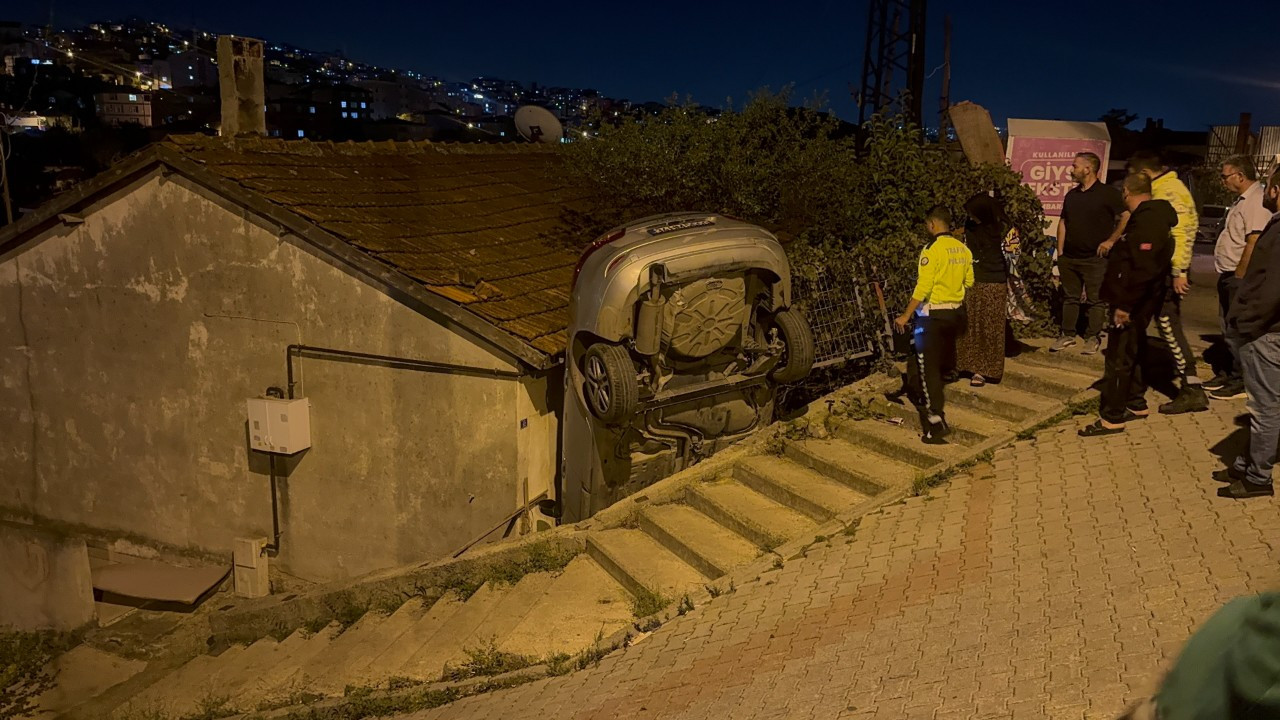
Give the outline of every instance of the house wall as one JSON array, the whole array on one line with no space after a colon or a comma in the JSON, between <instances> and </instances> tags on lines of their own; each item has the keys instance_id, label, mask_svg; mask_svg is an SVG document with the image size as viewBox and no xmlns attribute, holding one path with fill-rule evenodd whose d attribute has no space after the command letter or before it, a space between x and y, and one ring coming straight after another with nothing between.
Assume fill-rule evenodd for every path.
<instances>
[{"instance_id":1,"label":"house wall","mask_svg":"<svg viewBox=\"0 0 1280 720\"><path fill-rule=\"evenodd\" d=\"M412 309L345 271L293 236L282 239L253 217L179 178L153 175L105 199L76 225L61 226L0 258L0 503L9 512L133 534L167 544L229 554L234 538L271 535L268 457L248 449L244 399L285 384L287 344L295 343L501 369L516 367L468 335ZM548 484L546 452L554 452L554 419L532 400L538 382L432 373L307 358L296 360L299 394L312 402L313 448L280 463L281 567L308 580L334 579L398 564L437 558L486 531L515 508L525 474L533 473L533 488Z\"/></svg>"}]
</instances>

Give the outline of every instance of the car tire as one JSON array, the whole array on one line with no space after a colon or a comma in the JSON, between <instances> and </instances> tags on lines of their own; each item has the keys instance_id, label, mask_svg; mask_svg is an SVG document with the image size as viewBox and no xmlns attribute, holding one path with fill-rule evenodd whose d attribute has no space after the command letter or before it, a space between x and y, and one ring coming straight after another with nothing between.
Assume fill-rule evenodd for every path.
<instances>
[{"instance_id":1,"label":"car tire","mask_svg":"<svg viewBox=\"0 0 1280 720\"><path fill-rule=\"evenodd\" d=\"M583 359L582 372L584 377L583 394L586 402L593 415L607 425L620 425L630 420L637 408L639 391L634 364L627 350L622 346L605 343L596 343L589 347Z\"/></svg>"},{"instance_id":2,"label":"car tire","mask_svg":"<svg viewBox=\"0 0 1280 720\"><path fill-rule=\"evenodd\" d=\"M783 310L773 315L770 326L777 329L779 337L785 346L783 357L770 373L770 378L781 385L796 382L807 377L813 366L815 358L815 346L811 330L806 320L797 312L790 310Z\"/></svg>"}]
</instances>

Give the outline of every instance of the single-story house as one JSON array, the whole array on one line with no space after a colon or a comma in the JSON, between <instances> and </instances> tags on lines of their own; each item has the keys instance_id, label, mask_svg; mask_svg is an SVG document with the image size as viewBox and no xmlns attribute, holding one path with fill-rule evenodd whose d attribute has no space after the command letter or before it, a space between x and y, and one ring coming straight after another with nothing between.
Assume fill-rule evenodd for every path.
<instances>
[{"instance_id":1,"label":"single-story house","mask_svg":"<svg viewBox=\"0 0 1280 720\"><path fill-rule=\"evenodd\" d=\"M89 535L123 535L161 545L229 555L237 538L274 538L273 511L279 516L279 567L304 579L327 580L450 554L493 529L532 499L554 495L564 346L571 278L578 255L561 219L565 209L587 209L591 198L559 176L556 148L532 145L447 145L415 142L350 144L188 136L153 145L0 232L0 518L61 525ZM311 448L275 461L249 447L246 401L270 391L310 400Z\"/></svg>"}]
</instances>

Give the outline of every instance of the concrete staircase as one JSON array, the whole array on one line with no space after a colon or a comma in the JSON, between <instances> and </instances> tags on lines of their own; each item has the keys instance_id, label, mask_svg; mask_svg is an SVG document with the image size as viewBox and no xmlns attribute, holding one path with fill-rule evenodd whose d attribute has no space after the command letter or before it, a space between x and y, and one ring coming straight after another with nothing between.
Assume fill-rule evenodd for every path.
<instances>
[{"instance_id":1,"label":"concrete staircase","mask_svg":"<svg viewBox=\"0 0 1280 720\"><path fill-rule=\"evenodd\" d=\"M139 685L128 701L114 704L115 716L181 717L199 712L225 697L227 714L342 695L348 686L386 686L394 677L431 684L485 648L541 660L557 653L578 653L659 608L708 598L707 586L735 573L758 575L760 567L823 532L831 533L870 509L909 492L913 482L1009 441L1017 432L1061 412L1068 400L1081 396L1100 375L1102 358L1037 351L1009 360L1004 383L974 389L962 381L947 387L948 417L954 431L949 445L922 445L915 409L887 402L875 392L864 393L865 401L882 415L876 419L844 420L827 437L787 440L773 452L744 452L713 478L687 484L674 494L652 502L637 502L625 521L586 530L585 550L560 573L529 573L513 585L485 584L468 598L448 594L431 604L415 597L388 614L370 612L345 629L334 624L314 632L298 629L281 642L268 637L212 655L200 655ZM75 706L45 707L53 716Z\"/></svg>"}]
</instances>

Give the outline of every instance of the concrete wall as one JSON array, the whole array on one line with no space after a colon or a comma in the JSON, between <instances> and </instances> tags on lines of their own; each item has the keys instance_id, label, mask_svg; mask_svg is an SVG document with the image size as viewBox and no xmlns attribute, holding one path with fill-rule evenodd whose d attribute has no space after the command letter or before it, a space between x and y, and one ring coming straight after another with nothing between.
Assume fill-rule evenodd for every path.
<instances>
[{"instance_id":1,"label":"concrete wall","mask_svg":"<svg viewBox=\"0 0 1280 720\"><path fill-rule=\"evenodd\" d=\"M78 628L93 620L95 611L89 561L85 543L82 539L59 536L12 523L0 522L0 629L31 631L44 629L67 630Z\"/></svg>"},{"instance_id":2,"label":"concrete wall","mask_svg":"<svg viewBox=\"0 0 1280 720\"><path fill-rule=\"evenodd\" d=\"M292 235L282 239L244 211L180 179L152 176L105 199L77 225L59 227L0 260L0 506L41 517L138 534L163 543L229 553L235 537L270 535L271 521L267 457L248 451L244 399L285 383L285 348L294 343L505 369L515 366L460 330L445 327L341 269ZM440 556L485 531L514 508L524 474L533 473L531 491L550 483L545 454L554 451L554 422L530 399L538 394L516 381L467 377L310 359L298 360L298 395L312 399L313 448L281 464L282 568L308 579L331 579ZM523 433L518 420L531 417Z\"/></svg>"}]
</instances>

